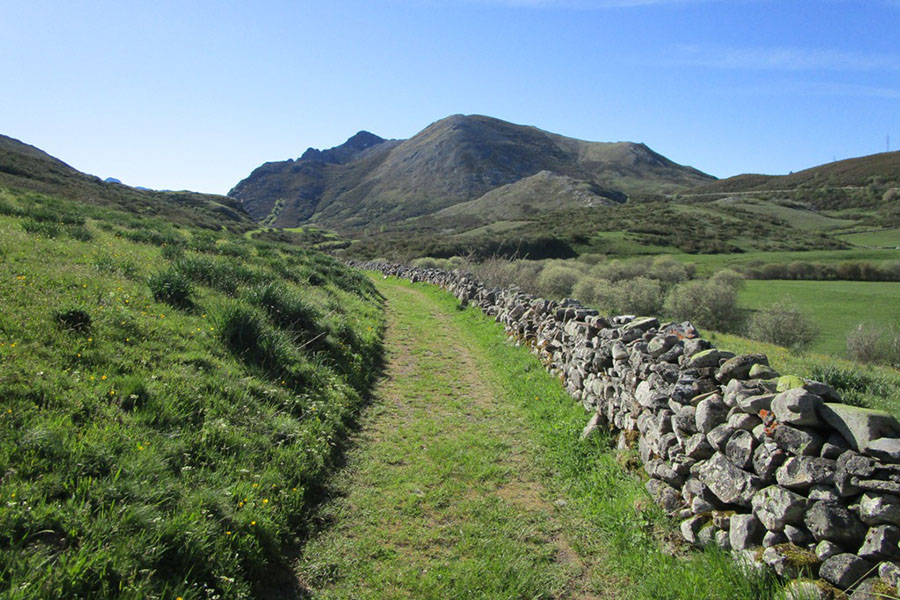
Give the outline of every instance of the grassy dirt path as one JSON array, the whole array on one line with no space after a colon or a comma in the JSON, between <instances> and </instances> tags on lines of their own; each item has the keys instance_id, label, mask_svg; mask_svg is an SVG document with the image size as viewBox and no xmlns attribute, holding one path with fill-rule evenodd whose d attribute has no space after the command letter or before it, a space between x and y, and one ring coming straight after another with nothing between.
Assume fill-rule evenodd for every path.
<instances>
[{"instance_id":1,"label":"grassy dirt path","mask_svg":"<svg viewBox=\"0 0 900 600\"><path fill-rule=\"evenodd\" d=\"M386 333L387 369L372 406L362 418L360 432L344 468L332 483L331 500L322 507L322 530L305 548L300 565L300 580L311 598L596 598L592 564L578 556L567 538L564 515L568 502L562 493L553 493L534 459L536 442L529 438L527 420L521 409L505 401L497 382L485 374L491 369L484 350L436 299L418 288L388 280L377 284L387 299L388 325Z\"/></svg>"}]
</instances>

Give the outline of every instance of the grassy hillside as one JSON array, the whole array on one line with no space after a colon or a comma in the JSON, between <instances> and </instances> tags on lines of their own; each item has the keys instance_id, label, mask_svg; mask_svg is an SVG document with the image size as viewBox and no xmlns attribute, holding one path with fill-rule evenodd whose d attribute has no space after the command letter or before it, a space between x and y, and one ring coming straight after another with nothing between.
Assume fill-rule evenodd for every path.
<instances>
[{"instance_id":1,"label":"grassy hillside","mask_svg":"<svg viewBox=\"0 0 900 600\"><path fill-rule=\"evenodd\" d=\"M766 190L779 190L825 186L840 187L848 186L859 187L865 186L872 182L872 178L880 178L889 182L900 183L900 151L895 151L842 160L814 167L786 175L779 176L747 174L707 183L697 187L692 191L698 193L724 193Z\"/></svg>"},{"instance_id":2,"label":"grassy hillside","mask_svg":"<svg viewBox=\"0 0 900 600\"><path fill-rule=\"evenodd\" d=\"M226 229L233 232L243 232L257 227L238 201L226 197L185 191L163 192L141 190L120 184L105 182L96 177L84 174L61 161L36 148L9 137L0 135L0 186L30 190L75 200L88 205L106 207L140 217L160 217L169 222L215 230Z\"/></svg>"},{"instance_id":3,"label":"grassy hillside","mask_svg":"<svg viewBox=\"0 0 900 600\"><path fill-rule=\"evenodd\" d=\"M246 598L264 595L268 587L284 583L286 553L302 533L323 476L331 469L344 435L377 370L382 322L379 296L368 281L325 256L279 242L187 226L118 209L114 201L95 206L51 195L1 188L0 193L0 467L0 585L11 598L107 597L138 598ZM157 208L169 217L175 204Z\"/></svg>"}]
</instances>

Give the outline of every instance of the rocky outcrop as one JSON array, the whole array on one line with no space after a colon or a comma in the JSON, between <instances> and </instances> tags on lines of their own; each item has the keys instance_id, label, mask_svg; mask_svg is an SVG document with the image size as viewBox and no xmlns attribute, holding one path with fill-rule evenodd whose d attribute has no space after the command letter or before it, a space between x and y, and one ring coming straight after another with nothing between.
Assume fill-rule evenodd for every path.
<instances>
[{"instance_id":1,"label":"rocky outcrop","mask_svg":"<svg viewBox=\"0 0 900 600\"><path fill-rule=\"evenodd\" d=\"M704 341L690 323L663 323L652 317L603 316L573 300L553 302L510 289L489 289L469 274L365 262L354 266L443 287L465 304L474 305L503 324L509 335L530 348L550 371L560 377L570 395L590 413L589 429L606 426L624 448L635 444L648 476L647 491L668 513L679 520L683 536L691 545L714 543L733 551L739 561L765 563L784 578L819 577L839 589L897 586L900 561L900 468L894 449L900 446L900 424L890 414L843 405L837 392L825 384L792 376L778 377L762 354L735 356Z\"/></svg>"}]
</instances>

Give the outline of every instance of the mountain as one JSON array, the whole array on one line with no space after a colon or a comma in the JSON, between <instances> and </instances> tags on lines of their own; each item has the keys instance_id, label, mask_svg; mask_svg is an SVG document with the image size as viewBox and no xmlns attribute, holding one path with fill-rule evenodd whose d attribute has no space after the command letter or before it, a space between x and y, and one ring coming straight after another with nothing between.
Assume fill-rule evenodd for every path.
<instances>
[{"instance_id":1,"label":"mountain","mask_svg":"<svg viewBox=\"0 0 900 600\"><path fill-rule=\"evenodd\" d=\"M308 222L341 228L361 228L374 224L396 223L475 201L467 209L514 213L522 211L543 212L564 205L622 202L632 195L668 193L683 190L715 179L699 171L673 162L642 144L586 142L485 116L454 115L433 123L408 140L386 140L367 132L358 133L342 145L325 151L308 149L299 159L265 163L234 187L228 195L239 200L256 220L285 228ZM566 191L563 200L541 195L560 190ZM517 206L502 206L508 202Z\"/></svg>"},{"instance_id":2,"label":"mountain","mask_svg":"<svg viewBox=\"0 0 900 600\"><path fill-rule=\"evenodd\" d=\"M237 232L258 228L238 200L221 196L184 191L178 192L163 192L137 189L117 182L108 182L81 172L58 159L37 148L5 135L0 135L0 186L51 194L90 204L113 207L140 215L156 215L177 223L218 230L224 228Z\"/></svg>"}]
</instances>

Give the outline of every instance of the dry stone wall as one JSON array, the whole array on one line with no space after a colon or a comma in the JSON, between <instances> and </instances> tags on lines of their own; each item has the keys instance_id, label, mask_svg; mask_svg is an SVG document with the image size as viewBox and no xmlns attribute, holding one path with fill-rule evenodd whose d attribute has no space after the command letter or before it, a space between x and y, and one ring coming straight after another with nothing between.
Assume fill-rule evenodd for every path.
<instances>
[{"instance_id":1,"label":"dry stone wall","mask_svg":"<svg viewBox=\"0 0 900 600\"><path fill-rule=\"evenodd\" d=\"M666 512L679 520L681 535L692 545L718 544L750 567L764 564L791 581L787 594L827 598L844 589L855 599L897 594L900 568L900 423L887 413L842 404L839 393L823 383L775 373L764 354L735 355L712 346L690 323L662 323L654 317L605 317L573 300L549 301L511 289L490 289L466 273L375 263L353 263L356 267L443 287L465 304L473 304L505 326L507 333L530 347L551 372L561 377L569 394L591 413L584 436L599 428L611 429L620 448L636 446L648 476L647 491Z\"/></svg>"}]
</instances>

